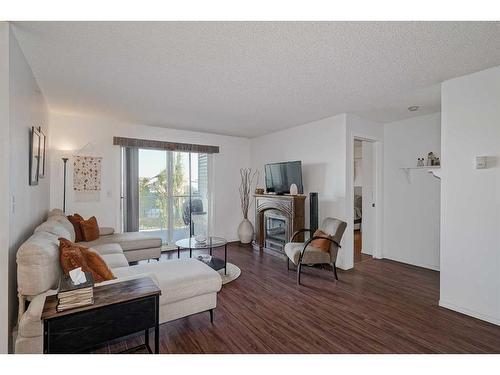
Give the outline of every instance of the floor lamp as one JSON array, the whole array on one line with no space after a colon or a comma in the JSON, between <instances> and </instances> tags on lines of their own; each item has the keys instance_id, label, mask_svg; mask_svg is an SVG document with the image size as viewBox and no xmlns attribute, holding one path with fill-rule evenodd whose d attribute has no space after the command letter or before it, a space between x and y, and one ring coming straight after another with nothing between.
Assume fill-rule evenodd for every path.
<instances>
[{"instance_id":1,"label":"floor lamp","mask_svg":"<svg viewBox=\"0 0 500 375\"><path fill-rule=\"evenodd\" d=\"M65 214L66 196L66 177L67 163L68 159L67 157L63 157L62 159L64 166L63 189L63 211Z\"/></svg>"}]
</instances>

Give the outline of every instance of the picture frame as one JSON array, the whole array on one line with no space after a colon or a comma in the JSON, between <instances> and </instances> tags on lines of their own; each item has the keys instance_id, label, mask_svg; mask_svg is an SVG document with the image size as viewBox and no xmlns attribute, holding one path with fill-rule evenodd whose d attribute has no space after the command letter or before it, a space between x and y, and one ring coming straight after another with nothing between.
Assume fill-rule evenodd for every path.
<instances>
[{"instance_id":1,"label":"picture frame","mask_svg":"<svg viewBox=\"0 0 500 375\"><path fill-rule=\"evenodd\" d=\"M41 127L39 127L38 130L40 137L39 161L39 172L38 174L39 178L44 178L45 174L46 162L46 142L47 144L46 136L43 132Z\"/></svg>"},{"instance_id":2,"label":"picture frame","mask_svg":"<svg viewBox=\"0 0 500 375\"><path fill-rule=\"evenodd\" d=\"M38 185L39 177L39 172L40 150L40 134L37 128L33 126L30 133L29 152L29 185L33 186Z\"/></svg>"}]
</instances>

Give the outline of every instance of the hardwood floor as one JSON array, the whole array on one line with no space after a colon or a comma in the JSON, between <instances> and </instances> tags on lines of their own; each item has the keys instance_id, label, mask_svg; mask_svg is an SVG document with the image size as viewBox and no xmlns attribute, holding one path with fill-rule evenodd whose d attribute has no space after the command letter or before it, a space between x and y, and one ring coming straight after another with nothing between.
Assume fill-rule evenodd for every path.
<instances>
[{"instance_id":1,"label":"hardwood floor","mask_svg":"<svg viewBox=\"0 0 500 375\"><path fill-rule=\"evenodd\" d=\"M362 234L360 230L355 230L354 233L354 263L357 263L373 258L369 255L361 252L362 248Z\"/></svg>"},{"instance_id":2,"label":"hardwood floor","mask_svg":"<svg viewBox=\"0 0 500 375\"><path fill-rule=\"evenodd\" d=\"M302 278L303 285L296 286L296 272L286 270L286 261L274 256L257 252L246 246L231 243L228 253L229 261L239 266L243 272L238 279L224 286L219 294L214 324L210 323L208 312L181 319L161 325L160 332L161 353L500 353L500 327L439 307L439 273L429 270L387 260L370 259L356 264L353 270L345 271L339 270L339 281L335 282L332 270L305 267ZM140 334L109 344L96 352L116 352L139 344L144 340Z\"/></svg>"}]
</instances>

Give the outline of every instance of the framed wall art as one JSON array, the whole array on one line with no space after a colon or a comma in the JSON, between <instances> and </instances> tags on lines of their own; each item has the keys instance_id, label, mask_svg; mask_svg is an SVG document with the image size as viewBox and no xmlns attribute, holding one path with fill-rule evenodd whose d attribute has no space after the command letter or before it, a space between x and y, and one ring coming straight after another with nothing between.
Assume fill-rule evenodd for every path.
<instances>
[{"instance_id":1,"label":"framed wall art","mask_svg":"<svg viewBox=\"0 0 500 375\"><path fill-rule=\"evenodd\" d=\"M34 185L38 185L39 178L40 156L40 133L38 129L32 126L30 134L29 161L29 185L33 186Z\"/></svg>"},{"instance_id":2,"label":"framed wall art","mask_svg":"<svg viewBox=\"0 0 500 375\"><path fill-rule=\"evenodd\" d=\"M39 161L39 172L38 174L39 178L44 178L45 174L46 164L46 152L47 140L46 136L43 132L41 127L39 127L40 140Z\"/></svg>"}]
</instances>

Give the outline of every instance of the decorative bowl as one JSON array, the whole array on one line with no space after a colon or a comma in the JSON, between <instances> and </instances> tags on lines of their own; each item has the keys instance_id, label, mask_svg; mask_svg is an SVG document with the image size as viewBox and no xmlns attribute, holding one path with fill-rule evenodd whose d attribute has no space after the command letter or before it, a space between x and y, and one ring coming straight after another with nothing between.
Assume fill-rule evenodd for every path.
<instances>
[{"instance_id":1,"label":"decorative bowl","mask_svg":"<svg viewBox=\"0 0 500 375\"><path fill-rule=\"evenodd\" d=\"M196 235L195 237L195 241L199 243L205 243L207 239L207 237L203 235Z\"/></svg>"}]
</instances>

